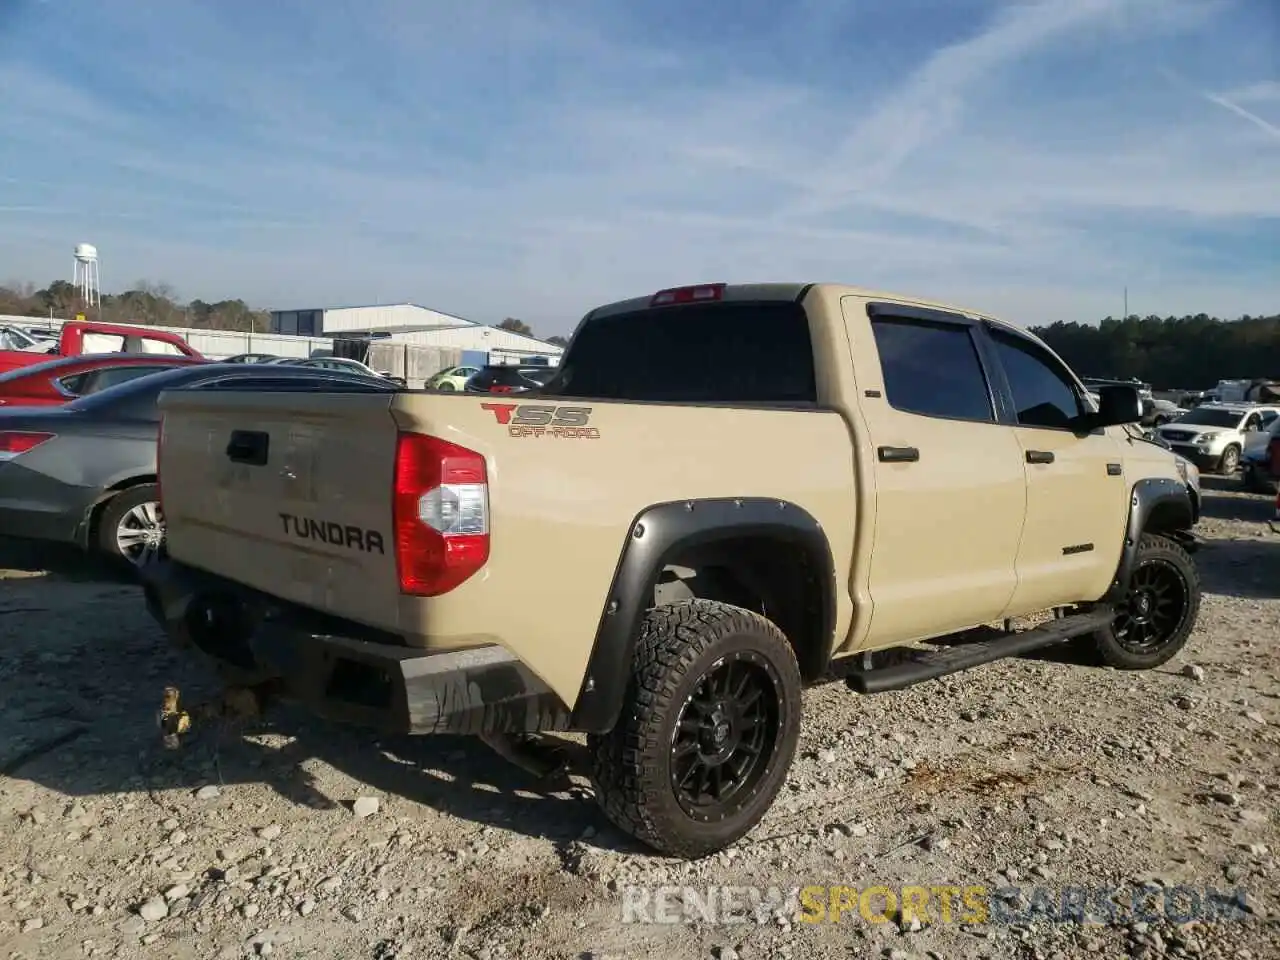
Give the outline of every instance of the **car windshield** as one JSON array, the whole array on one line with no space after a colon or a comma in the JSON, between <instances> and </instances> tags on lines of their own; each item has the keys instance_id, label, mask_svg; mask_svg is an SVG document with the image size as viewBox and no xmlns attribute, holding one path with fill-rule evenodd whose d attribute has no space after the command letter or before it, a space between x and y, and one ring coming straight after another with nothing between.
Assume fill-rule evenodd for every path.
<instances>
[{"instance_id":1,"label":"car windshield","mask_svg":"<svg viewBox=\"0 0 1280 960\"><path fill-rule=\"evenodd\" d=\"M1242 413L1229 410L1198 408L1189 412L1174 422L1178 424L1209 426L1224 428L1236 428L1244 417Z\"/></svg>"}]
</instances>

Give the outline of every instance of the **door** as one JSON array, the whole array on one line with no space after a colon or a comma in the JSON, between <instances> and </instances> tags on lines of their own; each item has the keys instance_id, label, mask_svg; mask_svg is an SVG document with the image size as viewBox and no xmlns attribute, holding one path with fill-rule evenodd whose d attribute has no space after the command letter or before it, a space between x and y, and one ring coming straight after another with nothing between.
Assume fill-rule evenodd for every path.
<instances>
[{"instance_id":1,"label":"door","mask_svg":"<svg viewBox=\"0 0 1280 960\"><path fill-rule=\"evenodd\" d=\"M1115 434L1116 428L1078 435L1069 424L1085 410L1083 389L1061 361L1037 342L1013 330L992 326L988 329L994 353L1010 393L1027 484L1026 521L1017 555L1018 586L1006 615L1018 616L1071 602L1095 600L1107 591L1119 561L1128 513L1128 482L1124 475L1124 440Z\"/></svg>"},{"instance_id":2,"label":"door","mask_svg":"<svg viewBox=\"0 0 1280 960\"><path fill-rule=\"evenodd\" d=\"M998 619L1016 588L1015 562L1025 511L1025 482L1020 448L1011 428L997 422L994 395L977 348L976 324L961 316L872 303L847 311L862 416L871 440L869 474L875 485L874 538L866 582L873 608L865 644L878 647L935 636Z\"/></svg>"}]
</instances>

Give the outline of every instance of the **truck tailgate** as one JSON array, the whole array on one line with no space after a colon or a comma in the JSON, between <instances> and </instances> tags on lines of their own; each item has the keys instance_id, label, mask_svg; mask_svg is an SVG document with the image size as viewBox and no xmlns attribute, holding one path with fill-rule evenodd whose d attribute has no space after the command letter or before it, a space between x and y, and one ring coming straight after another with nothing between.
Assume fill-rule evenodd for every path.
<instances>
[{"instance_id":1,"label":"truck tailgate","mask_svg":"<svg viewBox=\"0 0 1280 960\"><path fill-rule=\"evenodd\" d=\"M390 393L192 391L166 392L159 403L164 417L159 465L169 553L174 558L291 601L338 612L354 620L382 626L398 607L398 583L392 531L392 492L397 427L390 413Z\"/></svg>"}]
</instances>

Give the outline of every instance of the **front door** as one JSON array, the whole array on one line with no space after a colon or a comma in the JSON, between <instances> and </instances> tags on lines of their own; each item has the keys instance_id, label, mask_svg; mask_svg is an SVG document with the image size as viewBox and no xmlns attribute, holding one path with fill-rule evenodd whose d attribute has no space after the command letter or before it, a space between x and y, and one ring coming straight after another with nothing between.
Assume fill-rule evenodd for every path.
<instances>
[{"instance_id":1,"label":"front door","mask_svg":"<svg viewBox=\"0 0 1280 960\"><path fill-rule=\"evenodd\" d=\"M994 353L1007 380L1019 425L1013 430L1020 445L1027 486L1026 522L1017 556L1018 585L1006 616L1019 616L1069 602L1096 600L1107 591L1120 560L1128 510L1129 484L1124 474L1124 443L1114 427L1079 436L1068 424L1085 410L1083 392L1069 371L1054 355L1033 340L1006 328L992 326L989 330Z\"/></svg>"},{"instance_id":2,"label":"front door","mask_svg":"<svg viewBox=\"0 0 1280 960\"><path fill-rule=\"evenodd\" d=\"M997 620L1016 588L1015 560L1023 524L1026 492L1019 445L1011 427L996 422L993 394L975 345L976 324L962 316L875 304L872 316L862 300L847 298L846 325L854 347L858 400L873 459L864 474L875 483L874 541L866 576L873 609L864 645L875 647L913 641Z\"/></svg>"}]
</instances>

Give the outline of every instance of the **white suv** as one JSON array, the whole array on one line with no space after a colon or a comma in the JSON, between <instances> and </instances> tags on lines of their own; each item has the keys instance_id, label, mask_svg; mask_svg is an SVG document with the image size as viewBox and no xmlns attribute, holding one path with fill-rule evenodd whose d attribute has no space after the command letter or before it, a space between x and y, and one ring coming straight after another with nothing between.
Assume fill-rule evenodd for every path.
<instances>
[{"instance_id":1,"label":"white suv","mask_svg":"<svg viewBox=\"0 0 1280 960\"><path fill-rule=\"evenodd\" d=\"M1234 475L1240 464L1241 455L1250 434L1267 430L1280 414L1280 407L1246 403L1205 403L1189 411L1178 419L1157 428L1157 432L1175 452L1194 462L1203 469L1213 470L1228 476Z\"/></svg>"}]
</instances>

